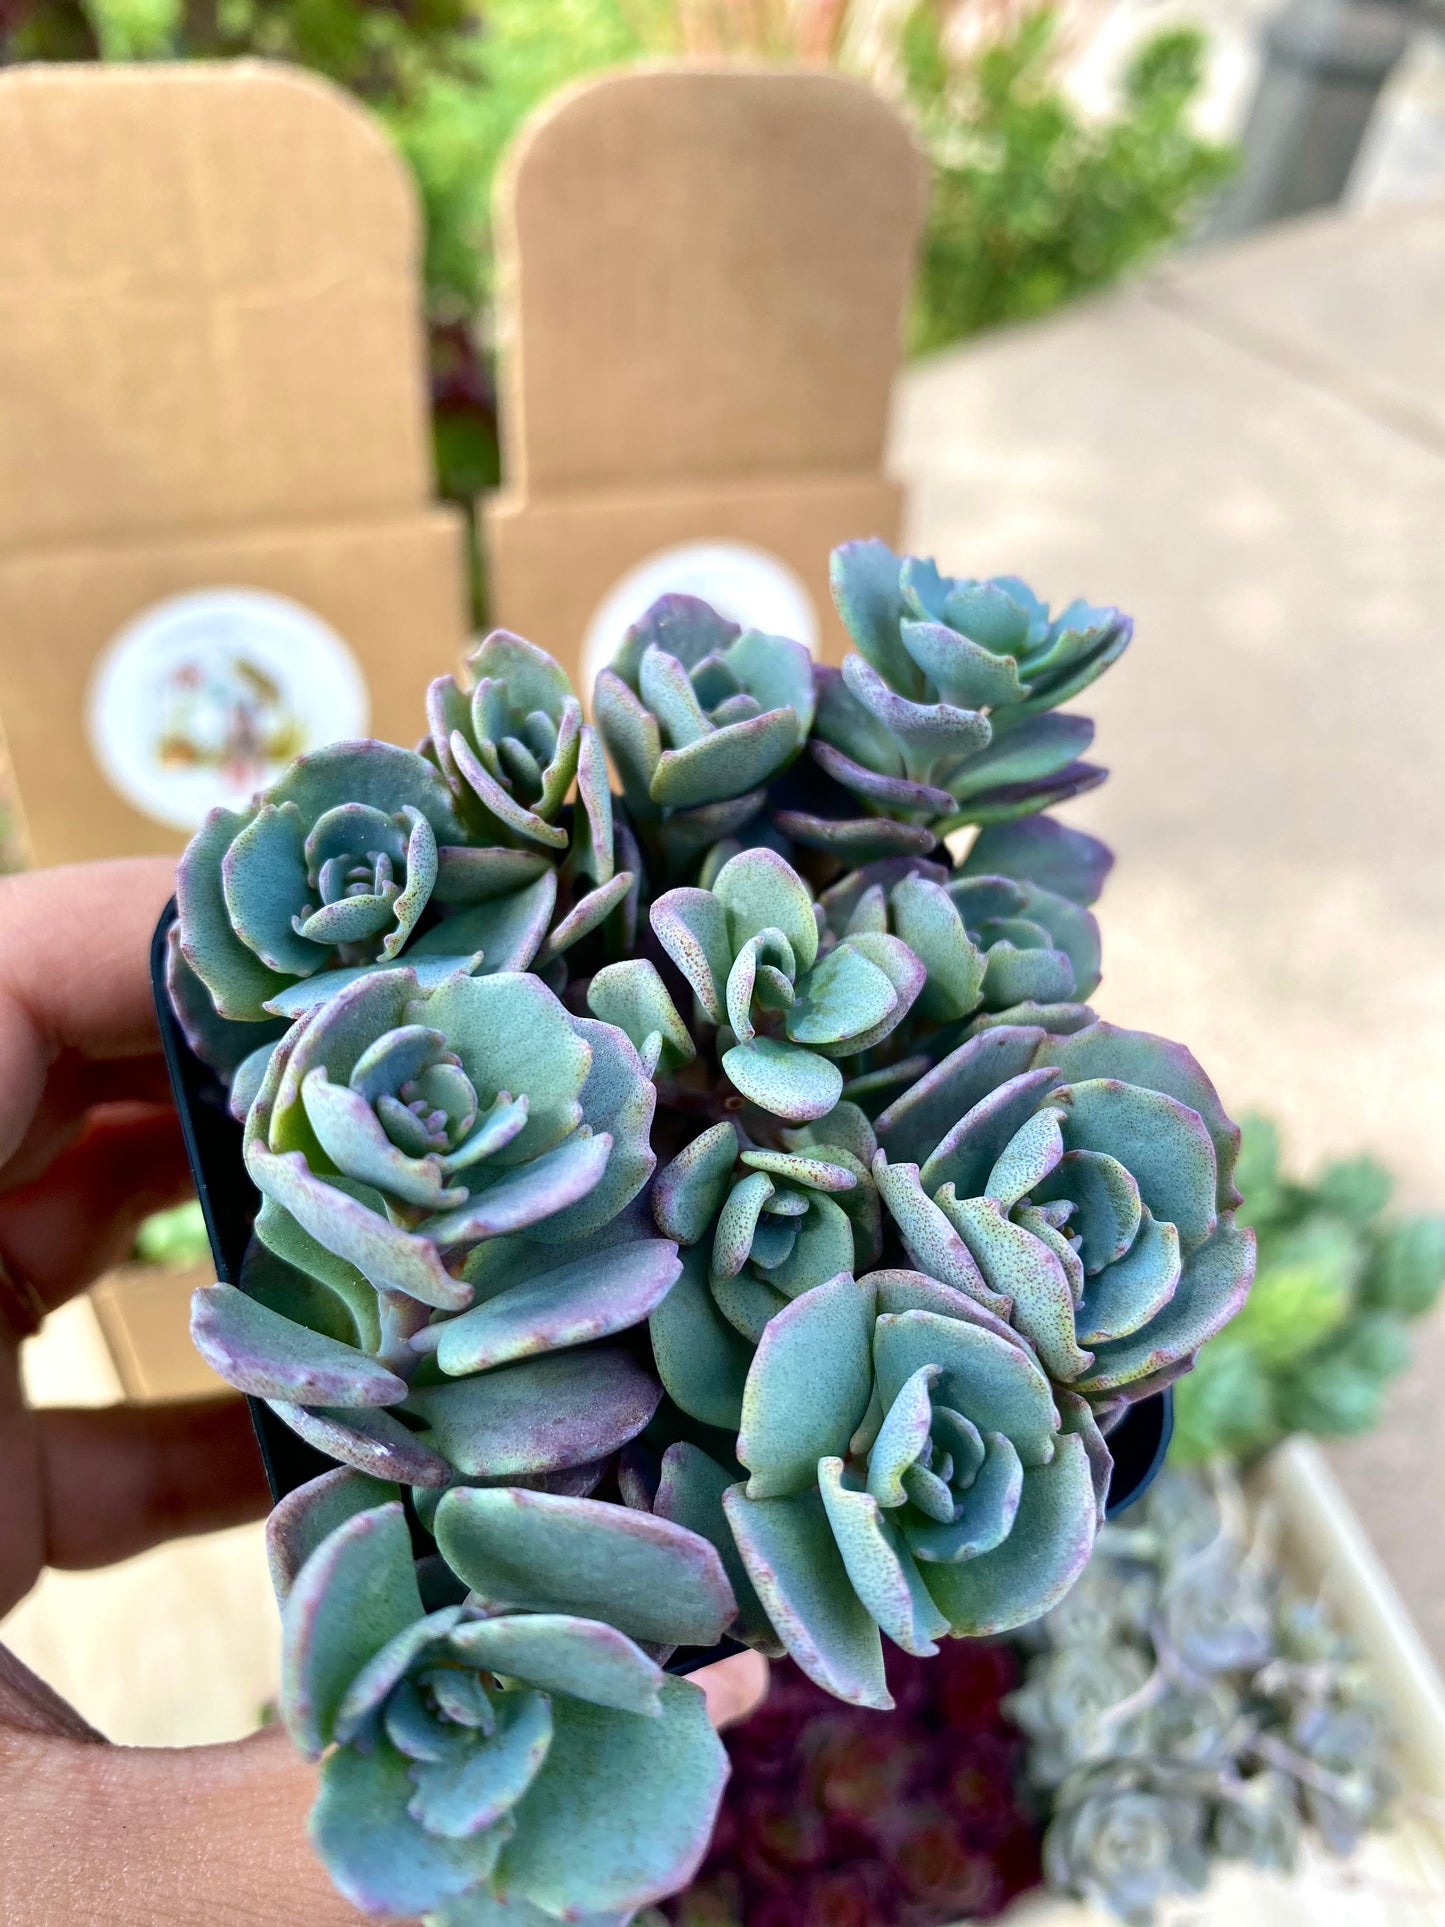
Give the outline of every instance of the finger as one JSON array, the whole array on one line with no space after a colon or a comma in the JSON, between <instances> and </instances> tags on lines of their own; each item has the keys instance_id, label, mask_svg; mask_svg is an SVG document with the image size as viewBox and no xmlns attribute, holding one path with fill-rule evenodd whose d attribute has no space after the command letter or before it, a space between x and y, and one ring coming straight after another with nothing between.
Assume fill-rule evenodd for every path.
<instances>
[{"instance_id":1,"label":"finger","mask_svg":"<svg viewBox=\"0 0 1445 1927\"><path fill-rule=\"evenodd\" d=\"M99 1062L69 1055L55 1061L47 1073L42 1098L21 1143L0 1172L0 1190L11 1189L34 1178L93 1121L92 1113L121 1104L173 1107L174 1103L165 1061L158 1055Z\"/></svg>"},{"instance_id":2,"label":"finger","mask_svg":"<svg viewBox=\"0 0 1445 1927\"><path fill-rule=\"evenodd\" d=\"M719 1730L744 1718L759 1705L767 1693L769 1682L769 1662L761 1655L752 1651L744 1651L700 1669L689 1677L704 1691L711 1723Z\"/></svg>"},{"instance_id":3,"label":"finger","mask_svg":"<svg viewBox=\"0 0 1445 1927\"><path fill-rule=\"evenodd\" d=\"M31 1283L47 1308L52 1309L130 1255L139 1224L146 1216L189 1197L192 1186L178 1119L173 1111L146 1107L114 1115L102 1115L37 1178L0 1196L0 1259Z\"/></svg>"},{"instance_id":4,"label":"finger","mask_svg":"<svg viewBox=\"0 0 1445 1927\"><path fill-rule=\"evenodd\" d=\"M305 1833L306 1816L316 1794L316 1776L279 1729L268 1729L245 1741L202 1748L138 1749L19 1737L0 1746L0 1879L5 1919L54 1927L141 1927L358 1927L361 1917L336 1894Z\"/></svg>"},{"instance_id":5,"label":"finger","mask_svg":"<svg viewBox=\"0 0 1445 1927\"><path fill-rule=\"evenodd\" d=\"M168 858L144 858L42 871L0 879L0 1090L5 1093L4 1117L0 1119L0 1165L12 1154L40 1103L47 1067L66 1051L98 1059L124 1058L157 1050L158 1035L149 979L149 946L155 924L173 885L174 865Z\"/></svg>"},{"instance_id":6,"label":"finger","mask_svg":"<svg viewBox=\"0 0 1445 1927\"><path fill-rule=\"evenodd\" d=\"M265 1474L246 1406L240 1398L224 1398L146 1407L121 1405L89 1409L52 1408L34 1414L40 1440L46 1564L62 1568L88 1568L112 1563L177 1536L223 1529L262 1516L270 1503Z\"/></svg>"}]
</instances>

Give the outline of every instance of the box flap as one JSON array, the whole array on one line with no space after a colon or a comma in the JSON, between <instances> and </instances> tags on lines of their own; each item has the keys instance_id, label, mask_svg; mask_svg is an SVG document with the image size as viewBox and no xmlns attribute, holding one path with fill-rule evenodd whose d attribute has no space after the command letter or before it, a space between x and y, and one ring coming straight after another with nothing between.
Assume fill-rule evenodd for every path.
<instances>
[{"instance_id":1,"label":"box flap","mask_svg":"<svg viewBox=\"0 0 1445 1927\"><path fill-rule=\"evenodd\" d=\"M866 85L824 72L669 64L616 73L568 92L530 124L501 183L497 216L508 486L530 496L712 477L760 480L786 473L878 472L912 259L926 193L926 170L901 118Z\"/></svg>"},{"instance_id":2,"label":"box flap","mask_svg":"<svg viewBox=\"0 0 1445 1927\"><path fill-rule=\"evenodd\" d=\"M421 227L408 175L369 114L328 83L282 67L247 62L129 67L24 67L0 74L0 553L52 543L411 511L431 497L430 456L417 288Z\"/></svg>"}]
</instances>

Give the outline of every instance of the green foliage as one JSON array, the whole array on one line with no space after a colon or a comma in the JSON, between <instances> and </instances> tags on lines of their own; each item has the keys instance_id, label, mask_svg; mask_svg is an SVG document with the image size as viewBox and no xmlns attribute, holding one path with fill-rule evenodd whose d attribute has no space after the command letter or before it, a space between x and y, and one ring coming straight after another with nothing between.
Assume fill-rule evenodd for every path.
<instances>
[{"instance_id":1,"label":"green foliage","mask_svg":"<svg viewBox=\"0 0 1445 1927\"><path fill-rule=\"evenodd\" d=\"M137 1232L133 1256L139 1262L152 1265L188 1266L204 1262L210 1257L210 1246L200 1202L193 1199L169 1210L154 1214L143 1221Z\"/></svg>"},{"instance_id":2,"label":"green foliage","mask_svg":"<svg viewBox=\"0 0 1445 1927\"><path fill-rule=\"evenodd\" d=\"M1117 112L1094 122L1062 90L1056 72L1057 15L1048 6L1026 14L1009 35L962 68L950 65L937 11L924 0L910 14L902 39L908 103L918 121L935 174L909 332L914 352L927 352L999 323L1032 318L1110 282L1176 237L1230 170L1229 152L1192 132L1188 116L1202 84L1204 40L1197 31L1181 27L1158 32L1141 46L1125 73Z\"/></svg>"},{"instance_id":3,"label":"green foliage","mask_svg":"<svg viewBox=\"0 0 1445 1927\"><path fill-rule=\"evenodd\" d=\"M1410 1362L1409 1321L1432 1308L1445 1281L1445 1216L1386 1217L1393 1180L1377 1162L1365 1156L1329 1163L1311 1184L1291 1179L1281 1169L1278 1130L1268 1119L1247 1118L1236 1179L1245 1201L1239 1217L1258 1231L1259 1257L1254 1287L1240 1316L1202 1350L1194 1373L1176 1391L1175 1456L1196 1461L1219 1455L1251 1460L1291 1431L1338 1437L1368 1430L1379 1421L1387 1383Z\"/></svg>"}]
</instances>

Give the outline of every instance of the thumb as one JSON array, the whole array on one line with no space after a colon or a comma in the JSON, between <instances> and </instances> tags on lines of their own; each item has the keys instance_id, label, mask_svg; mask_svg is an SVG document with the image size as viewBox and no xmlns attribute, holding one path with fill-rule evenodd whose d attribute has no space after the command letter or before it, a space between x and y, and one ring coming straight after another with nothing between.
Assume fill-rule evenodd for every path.
<instances>
[{"instance_id":1,"label":"thumb","mask_svg":"<svg viewBox=\"0 0 1445 1927\"><path fill-rule=\"evenodd\" d=\"M362 1918L334 1891L306 1836L305 1817L316 1793L315 1775L279 1729L267 1729L242 1741L197 1749L132 1749L11 1731L0 1734L0 1919L68 1927L260 1927L356 1927Z\"/></svg>"}]
</instances>

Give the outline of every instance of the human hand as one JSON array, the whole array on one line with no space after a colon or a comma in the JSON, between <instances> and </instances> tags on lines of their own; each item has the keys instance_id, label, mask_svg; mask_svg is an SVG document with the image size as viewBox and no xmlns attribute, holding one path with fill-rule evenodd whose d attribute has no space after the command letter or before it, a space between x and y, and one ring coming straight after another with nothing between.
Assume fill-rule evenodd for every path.
<instances>
[{"instance_id":1,"label":"human hand","mask_svg":"<svg viewBox=\"0 0 1445 1927\"><path fill-rule=\"evenodd\" d=\"M0 878L0 1466L0 1615L27 1593L44 1567L101 1566L181 1534L216 1530L262 1515L269 1497L243 1400L229 1397L166 1406L29 1411L22 1395L18 1345L43 1317L125 1258L142 1218L187 1196L191 1183L162 1060L147 966L152 930L173 885L173 864L157 857ZM233 1744L176 1750L116 1748L0 1647L0 1921L25 1927L340 1927L359 1918L335 1893L305 1838L304 1819L315 1793L315 1774L275 1727ZM743 1715L766 1689L766 1663L747 1652L698 1673L715 1725Z\"/></svg>"}]
</instances>

